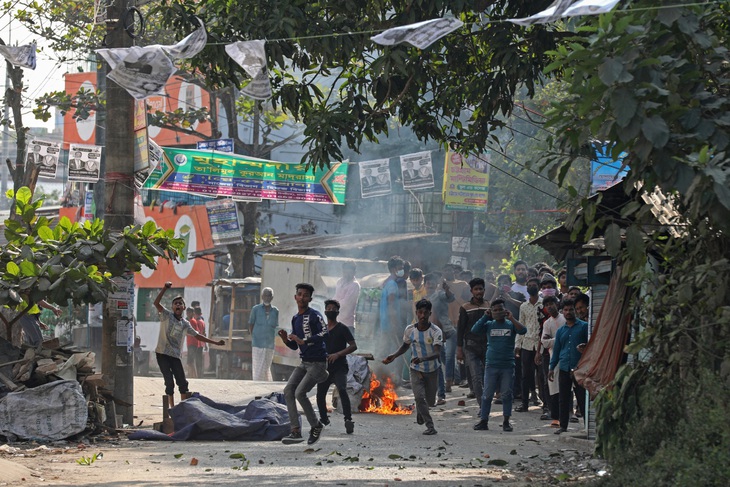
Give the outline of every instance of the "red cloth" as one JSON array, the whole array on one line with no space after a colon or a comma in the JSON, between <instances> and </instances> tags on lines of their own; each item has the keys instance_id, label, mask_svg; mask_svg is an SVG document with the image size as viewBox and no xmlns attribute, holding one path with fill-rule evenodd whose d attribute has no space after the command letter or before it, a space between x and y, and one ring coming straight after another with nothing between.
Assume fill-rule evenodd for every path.
<instances>
[{"instance_id":1,"label":"red cloth","mask_svg":"<svg viewBox=\"0 0 730 487\"><path fill-rule=\"evenodd\" d=\"M602 307L585 350L574 372L575 380L588 391L592 399L613 380L621 362L629 331L629 326L631 315L629 307L630 301L629 290L624 279L620 277L622 270L618 266L613 275Z\"/></svg>"},{"instance_id":2,"label":"red cloth","mask_svg":"<svg viewBox=\"0 0 730 487\"><path fill-rule=\"evenodd\" d=\"M203 335L205 334L205 326L203 321L194 318L188 320L193 328L200 334ZM204 343L191 335L187 335L186 340L188 347L203 347Z\"/></svg>"}]
</instances>

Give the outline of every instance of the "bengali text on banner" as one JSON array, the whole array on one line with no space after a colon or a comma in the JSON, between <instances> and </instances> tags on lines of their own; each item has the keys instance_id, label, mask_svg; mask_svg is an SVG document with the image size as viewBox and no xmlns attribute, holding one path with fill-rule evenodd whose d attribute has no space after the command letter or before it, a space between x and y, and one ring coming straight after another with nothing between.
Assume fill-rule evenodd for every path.
<instances>
[{"instance_id":1,"label":"bengali text on banner","mask_svg":"<svg viewBox=\"0 0 730 487\"><path fill-rule=\"evenodd\" d=\"M286 201L299 201L328 204L344 205L347 177L347 164L338 162L314 173L303 164L284 163L225 153L165 147L163 160L146 181L145 188L181 192L213 197L221 196L234 198L259 198Z\"/></svg>"},{"instance_id":2,"label":"bengali text on banner","mask_svg":"<svg viewBox=\"0 0 730 487\"><path fill-rule=\"evenodd\" d=\"M489 181L489 153L466 157L450 151L446 153L443 189L443 198L445 209L451 211L461 211L484 212L487 204Z\"/></svg>"}]
</instances>

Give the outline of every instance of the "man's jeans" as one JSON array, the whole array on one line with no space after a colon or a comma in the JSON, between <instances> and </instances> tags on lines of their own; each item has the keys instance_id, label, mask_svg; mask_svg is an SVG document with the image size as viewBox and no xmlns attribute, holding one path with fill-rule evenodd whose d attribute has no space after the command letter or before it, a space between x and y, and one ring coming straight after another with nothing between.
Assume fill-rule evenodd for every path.
<instances>
[{"instance_id":1,"label":"man's jeans","mask_svg":"<svg viewBox=\"0 0 730 487\"><path fill-rule=\"evenodd\" d=\"M317 362L303 362L292 371L284 391L291 429L300 429L299 415L296 402L298 401L311 427L315 427L319 422L307 394L312 389L319 383L323 382L328 379L327 361Z\"/></svg>"},{"instance_id":2,"label":"man's jeans","mask_svg":"<svg viewBox=\"0 0 730 487\"><path fill-rule=\"evenodd\" d=\"M466 364L471 375L471 379L472 391L479 402L481 402L484 390L484 382L485 352L480 352L476 353L464 347L463 351Z\"/></svg>"},{"instance_id":3,"label":"man's jeans","mask_svg":"<svg viewBox=\"0 0 730 487\"><path fill-rule=\"evenodd\" d=\"M511 416L513 399L512 388L512 384L514 376L514 367L506 368L497 368L486 366L484 376L484 393L482 398L480 418L488 422L490 416L492 399L498 387L501 392L501 398L503 402L503 414L506 418Z\"/></svg>"},{"instance_id":4,"label":"man's jeans","mask_svg":"<svg viewBox=\"0 0 730 487\"><path fill-rule=\"evenodd\" d=\"M317 385L317 393L316 397L320 418L324 420L328 420L328 414L326 402L326 398L330 385L334 384L338 391L340 400L342 404L342 408L345 422L352 419L351 412L351 405L347 389L347 383L348 369L344 367L337 367L334 371L330 371L328 379L322 382Z\"/></svg>"}]
</instances>

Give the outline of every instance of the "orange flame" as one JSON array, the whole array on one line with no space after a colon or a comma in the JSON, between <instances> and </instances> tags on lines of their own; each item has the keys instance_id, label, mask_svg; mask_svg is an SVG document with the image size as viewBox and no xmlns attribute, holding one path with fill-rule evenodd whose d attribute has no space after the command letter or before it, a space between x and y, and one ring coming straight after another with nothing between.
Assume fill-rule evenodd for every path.
<instances>
[{"instance_id":1,"label":"orange flame","mask_svg":"<svg viewBox=\"0 0 730 487\"><path fill-rule=\"evenodd\" d=\"M359 408L360 412L364 412L391 415L407 415L412 413L413 406L401 406L398 402L398 396L395 391L395 387L389 376L384 378L384 385L373 372L371 374L370 390L364 393Z\"/></svg>"}]
</instances>

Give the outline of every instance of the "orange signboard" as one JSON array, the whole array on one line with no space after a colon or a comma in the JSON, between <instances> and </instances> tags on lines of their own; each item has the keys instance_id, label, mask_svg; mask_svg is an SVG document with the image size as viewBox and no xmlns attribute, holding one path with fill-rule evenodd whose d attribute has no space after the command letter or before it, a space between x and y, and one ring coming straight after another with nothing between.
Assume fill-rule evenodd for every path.
<instances>
[{"instance_id":1,"label":"orange signboard","mask_svg":"<svg viewBox=\"0 0 730 487\"><path fill-rule=\"evenodd\" d=\"M197 258L189 258L190 253L214 247L207 212L205 206L181 206L174 213L172 209L165 208L161 214L158 206L153 209L144 207L145 221L153 221L160 227L164 229L174 229L176 237L185 239L186 245L178 262L170 262L163 259L158 259L158 266L155 270L145 267L139 272L135 274L135 284L141 288L162 288L165 282L171 281L174 288L195 287L204 287L214 279L214 264L209 260ZM66 216L75 222L79 208L61 208L59 216Z\"/></svg>"},{"instance_id":2,"label":"orange signboard","mask_svg":"<svg viewBox=\"0 0 730 487\"><path fill-rule=\"evenodd\" d=\"M146 100L149 112L162 111L173 111L179 108L185 111L189 109L196 109L210 106L210 97L208 92L199 86L188 82L177 76L173 76L165 87L165 95L151 97ZM74 110L71 110L64 115L64 147L68 148L68 144L74 143L83 144L95 144L97 118L95 111L85 120L73 120ZM196 136L157 127L149 126L149 137L161 146L170 146L191 145L202 139ZM65 91L70 95L75 95L81 87L88 91L94 91L96 87L96 72L66 73L65 78ZM191 128L208 136L211 134L211 123L207 122L196 122ZM140 114L135 114L136 118L140 118ZM114 83L109 79L106 83Z\"/></svg>"}]
</instances>

